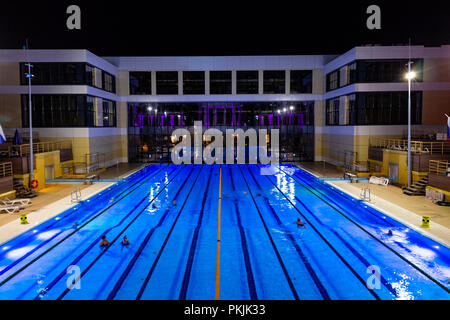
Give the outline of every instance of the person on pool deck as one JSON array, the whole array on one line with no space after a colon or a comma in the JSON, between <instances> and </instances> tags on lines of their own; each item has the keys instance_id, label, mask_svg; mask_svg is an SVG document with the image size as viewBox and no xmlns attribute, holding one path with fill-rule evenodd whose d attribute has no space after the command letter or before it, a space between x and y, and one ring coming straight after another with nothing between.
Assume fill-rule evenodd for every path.
<instances>
[{"instance_id":1,"label":"person on pool deck","mask_svg":"<svg viewBox=\"0 0 450 320\"><path fill-rule=\"evenodd\" d=\"M296 222L294 223L296 223L298 227L305 228L306 228L306 225L302 222L300 218L298 218Z\"/></svg>"},{"instance_id":2,"label":"person on pool deck","mask_svg":"<svg viewBox=\"0 0 450 320\"><path fill-rule=\"evenodd\" d=\"M100 245L101 248L106 247L109 243L109 241L107 240L105 235L104 235L100 238L102 238L102 242L101 240Z\"/></svg>"},{"instance_id":3,"label":"person on pool deck","mask_svg":"<svg viewBox=\"0 0 450 320\"><path fill-rule=\"evenodd\" d=\"M128 241L126 234L121 242L122 245L124 246L128 246L130 244L129 239Z\"/></svg>"}]
</instances>

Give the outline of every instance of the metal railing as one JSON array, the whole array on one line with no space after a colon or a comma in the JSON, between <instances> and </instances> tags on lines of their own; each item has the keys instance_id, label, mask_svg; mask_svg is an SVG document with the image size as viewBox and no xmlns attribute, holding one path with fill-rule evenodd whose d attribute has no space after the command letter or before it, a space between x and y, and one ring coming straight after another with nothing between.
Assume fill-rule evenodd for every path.
<instances>
[{"instance_id":1,"label":"metal railing","mask_svg":"<svg viewBox=\"0 0 450 320\"><path fill-rule=\"evenodd\" d=\"M72 149L72 142L69 140L63 140L59 141L49 141L43 142L33 143L33 154L40 153L49 152L64 149ZM26 156L30 154L30 144L23 144L21 145L12 145L6 146L1 149L2 153L7 153L7 157L21 157Z\"/></svg>"},{"instance_id":2,"label":"metal railing","mask_svg":"<svg viewBox=\"0 0 450 320\"><path fill-rule=\"evenodd\" d=\"M450 167L450 163L449 161L437 160L430 160L429 163L429 173L432 173L440 175L446 175Z\"/></svg>"},{"instance_id":3,"label":"metal railing","mask_svg":"<svg viewBox=\"0 0 450 320\"><path fill-rule=\"evenodd\" d=\"M450 153L450 142L446 141L411 141L411 152L416 153L438 154L442 154L441 155ZM369 144L373 147L402 151L408 151L408 140L400 139L375 139Z\"/></svg>"},{"instance_id":4,"label":"metal railing","mask_svg":"<svg viewBox=\"0 0 450 320\"><path fill-rule=\"evenodd\" d=\"M71 193L71 201L72 203L76 203L80 201L82 196L81 193L81 189L79 188L75 188Z\"/></svg>"},{"instance_id":5,"label":"metal railing","mask_svg":"<svg viewBox=\"0 0 450 320\"><path fill-rule=\"evenodd\" d=\"M0 178L8 177L13 175L12 167L12 163L10 162L2 162L4 163L0 163Z\"/></svg>"}]
</instances>

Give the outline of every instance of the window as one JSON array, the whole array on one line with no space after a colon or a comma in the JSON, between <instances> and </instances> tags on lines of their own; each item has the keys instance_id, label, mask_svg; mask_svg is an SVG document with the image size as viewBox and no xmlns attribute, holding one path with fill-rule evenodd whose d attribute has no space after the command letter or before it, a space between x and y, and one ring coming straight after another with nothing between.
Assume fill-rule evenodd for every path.
<instances>
[{"instance_id":1,"label":"window","mask_svg":"<svg viewBox=\"0 0 450 320\"><path fill-rule=\"evenodd\" d=\"M373 92L367 93L362 92L358 93L356 102L357 106L357 125L406 125L407 121L408 107L407 92ZM422 92L412 92L411 99L411 120L412 124L421 124L422 112Z\"/></svg>"},{"instance_id":2,"label":"window","mask_svg":"<svg viewBox=\"0 0 450 320\"><path fill-rule=\"evenodd\" d=\"M95 84L95 68L88 64L86 64L86 84L90 86L94 86Z\"/></svg>"},{"instance_id":3,"label":"window","mask_svg":"<svg viewBox=\"0 0 450 320\"><path fill-rule=\"evenodd\" d=\"M115 93L115 77L112 75L108 73L103 71L102 74L102 87L104 91Z\"/></svg>"},{"instance_id":4,"label":"window","mask_svg":"<svg viewBox=\"0 0 450 320\"><path fill-rule=\"evenodd\" d=\"M129 91L130 95L150 95L152 94L151 89L151 72L130 72L129 75Z\"/></svg>"},{"instance_id":5,"label":"window","mask_svg":"<svg viewBox=\"0 0 450 320\"><path fill-rule=\"evenodd\" d=\"M78 62L72 63L32 63L31 73L33 74L32 81L32 85L84 85L95 86L95 73L96 69L102 73L102 89L109 92L115 93L115 77L108 73L94 67L86 63ZM25 63L20 63L20 69L21 85L28 85L28 79L26 75L28 72L28 68Z\"/></svg>"},{"instance_id":6,"label":"window","mask_svg":"<svg viewBox=\"0 0 450 320\"><path fill-rule=\"evenodd\" d=\"M128 103L128 149L130 161L138 161L144 159L159 162L160 157L170 159L170 152L175 139L172 140L172 126L191 127L196 120L203 120L204 126L208 125L224 132L226 129L240 127L246 130L250 127L260 127L280 128L279 135L280 152L284 155L311 162L314 158L314 101L285 101L269 102L259 101L257 102L228 102L192 103L151 103L153 110L148 109L149 103ZM142 145L149 147L143 150ZM268 139L269 146L273 142Z\"/></svg>"},{"instance_id":7,"label":"window","mask_svg":"<svg viewBox=\"0 0 450 320\"><path fill-rule=\"evenodd\" d=\"M358 70L358 81L362 83L381 82L391 83L394 82L405 82L405 75L408 69L407 66L408 60L404 59L398 59L394 60L357 60ZM415 81L423 81L423 59L413 60L412 68L417 74Z\"/></svg>"},{"instance_id":8,"label":"window","mask_svg":"<svg viewBox=\"0 0 450 320\"><path fill-rule=\"evenodd\" d=\"M285 72L284 70L282 71L265 71L263 72L263 76L264 94L284 94L285 92Z\"/></svg>"},{"instance_id":9,"label":"window","mask_svg":"<svg viewBox=\"0 0 450 320\"><path fill-rule=\"evenodd\" d=\"M95 116L94 97L83 95L47 95L32 95L33 126L38 128L41 127L95 127ZM107 118L104 121L105 126L116 126L116 109L114 101L104 100L103 108L104 114ZM22 123L23 127L29 127L28 106L28 95L22 95Z\"/></svg>"},{"instance_id":10,"label":"window","mask_svg":"<svg viewBox=\"0 0 450 320\"><path fill-rule=\"evenodd\" d=\"M356 101L356 94L350 94L349 96L348 94L348 99L346 107L346 115L345 124L355 124L356 122L357 111L356 108L357 108Z\"/></svg>"},{"instance_id":11,"label":"window","mask_svg":"<svg viewBox=\"0 0 450 320\"><path fill-rule=\"evenodd\" d=\"M96 114L95 110L94 101L94 97L90 96L87 96L86 99L86 126L89 127L94 127L95 125Z\"/></svg>"},{"instance_id":12,"label":"window","mask_svg":"<svg viewBox=\"0 0 450 320\"><path fill-rule=\"evenodd\" d=\"M32 95L33 121L33 127L85 127L87 123L86 110L86 96L82 95ZM28 95L22 95L22 123L24 127L29 127L28 108Z\"/></svg>"},{"instance_id":13,"label":"window","mask_svg":"<svg viewBox=\"0 0 450 320\"><path fill-rule=\"evenodd\" d=\"M326 83L327 83L326 87L327 91L329 91L337 89L339 86L339 70L337 70L327 74L326 79Z\"/></svg>"},{"instance_id":14,"label":"window","mask_svg":"<svg viewBox=\"0 0 450 320\"><path fill-rule=\"evenodd\" d=\"M357 82L357 64L358 63L354 62L348 65L348 73L347 78L348 80L346 84L352 84Z\"/></svg>"},{"instance_id":15,"label":"window","mask_svg":"<svg viewBox=\"0 0 450 320\"><path fill-rule=\"evenodd\" d=\"M205 72L203 71L184 71L183 74L183 94L205 94Z\"/></svg>"},{"instance_id":16,"label":"window","mask_svg":"<svg viewBox=\"0 0 450 320\"><path fill-rule=\"evenodd\" d=\"M103 99L103 127L115 127L116 125L116 109L115 102L109 100Z\"/></svg>"},{"instance_id":17,"label":"window","mask_svg":"<svg viewBox=\"0 0 450 320\"><path fill-rule=\"evenodd\" d=\"M238 71L236 72L237 82L237 94L258 94L258 71Z\"/></svg>"},{"instance_id":18,"label":"window","mask_svg":"<svg viewBox=\"0 0 450 320\"><path fill-rule=\"evenodd\" d=\"M290 93L293 94L312 93L312 70L291 70L290 73Z\"/></svg>"},{"instance_id":19,"label":"window","mask_svg":"<svg viewBox=\"0 0 450 320\"><path fill-rule=\"evenodd\" d=\"M157 72L156 73L156 80L157 94L160 95L177 95L178 93L178 72L176 71L159 71Z\"/></svg>"},{"instance_id":20,"label":"window","mask_svg":"<svg viewBox=\"0 0 450 320\"><path fill-rule=\"evenodd\" d=\"M326 125L330 125L331 126L335 125L339 125L339 106L340 102L339 98L334 98L336 99L331 99L327 100L326 107Z\"/></svg>"},{"instance_id":21,"label":"window","mask_svg":"<svg viewBox=\"0 0 450 320\"><path fill-rule=\"evenodd\" d=\"M231 71L210 71L210 94L231 94L232 92L232 75Z\"/></svg>"},{"instance_id":22,"label":"window","mask_svg":"<svg viewBox=\"0 0 450 320\"><path fill-rule=\"evenodd\" d=\"M31 73L33 74L32 83L34 85L81 85L86 84L86 70L85 63L32 63ZM28 68L25 63L21 63L20 66L21 84L24 85L28 84L28 80L26 77L26 73L28 73Z\"/></svg>"}]
</instances>

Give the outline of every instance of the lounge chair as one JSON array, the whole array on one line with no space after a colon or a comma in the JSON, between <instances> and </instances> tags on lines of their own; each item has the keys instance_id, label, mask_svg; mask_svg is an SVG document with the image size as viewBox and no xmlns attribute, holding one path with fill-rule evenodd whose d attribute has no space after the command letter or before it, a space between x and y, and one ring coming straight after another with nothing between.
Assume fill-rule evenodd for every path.
<instances>
[{"instance_id":1,"label":"lounge chair","mask_svg":"<svg viewBox=\"0 0 450 320\"><path fill-rule=\"evenodd\" d=\"M4 200L0 200L0 203L2 203L5 205L23 205L21 206L31 205L31 200L29 199L15 199L11 200L7 198L2 199Z\"/></svg>"},{"instance_id":2,"label":"lounge chair","mask_svg":"<svg viewBox=\"0 0 450 320\"><path fill-rule=\"evenodd\" d=\"M6 211L8 213L12 213L17 212L21 209L20 208L19 206L4 205L0 205L0 212L4 212Z\"/></svg>"}]
</instances>

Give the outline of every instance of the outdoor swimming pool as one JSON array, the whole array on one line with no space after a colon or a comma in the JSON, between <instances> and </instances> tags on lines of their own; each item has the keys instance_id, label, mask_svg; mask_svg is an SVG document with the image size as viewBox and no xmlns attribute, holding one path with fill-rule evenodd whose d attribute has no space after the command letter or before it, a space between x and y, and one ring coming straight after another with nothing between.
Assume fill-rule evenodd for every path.
<instances>
[{"instance_id":1,"label":"outdoor swimming pool","mask_svg":"<svg viewBox=\"0 0 450 320\"><path fill-rule=\"evenodd\" d=\"M0 246L0 299L207 299L326 299L449 299L450 257L449 249L336 189L295 166L284 164L275 176L263 176L258 165L151 165L37 227ZM79 285L69 291L67 283L76 270L80 270ZM111 244L102 250L99 246L103 234ZM131 244L125 247L120 242L126 234ZM295 222L299 217L307 228L298 228ZM371 270L380 270L379 278ZM394 231L392 237L386 234L390 230Z\"/></svg>"}]
</instances>

